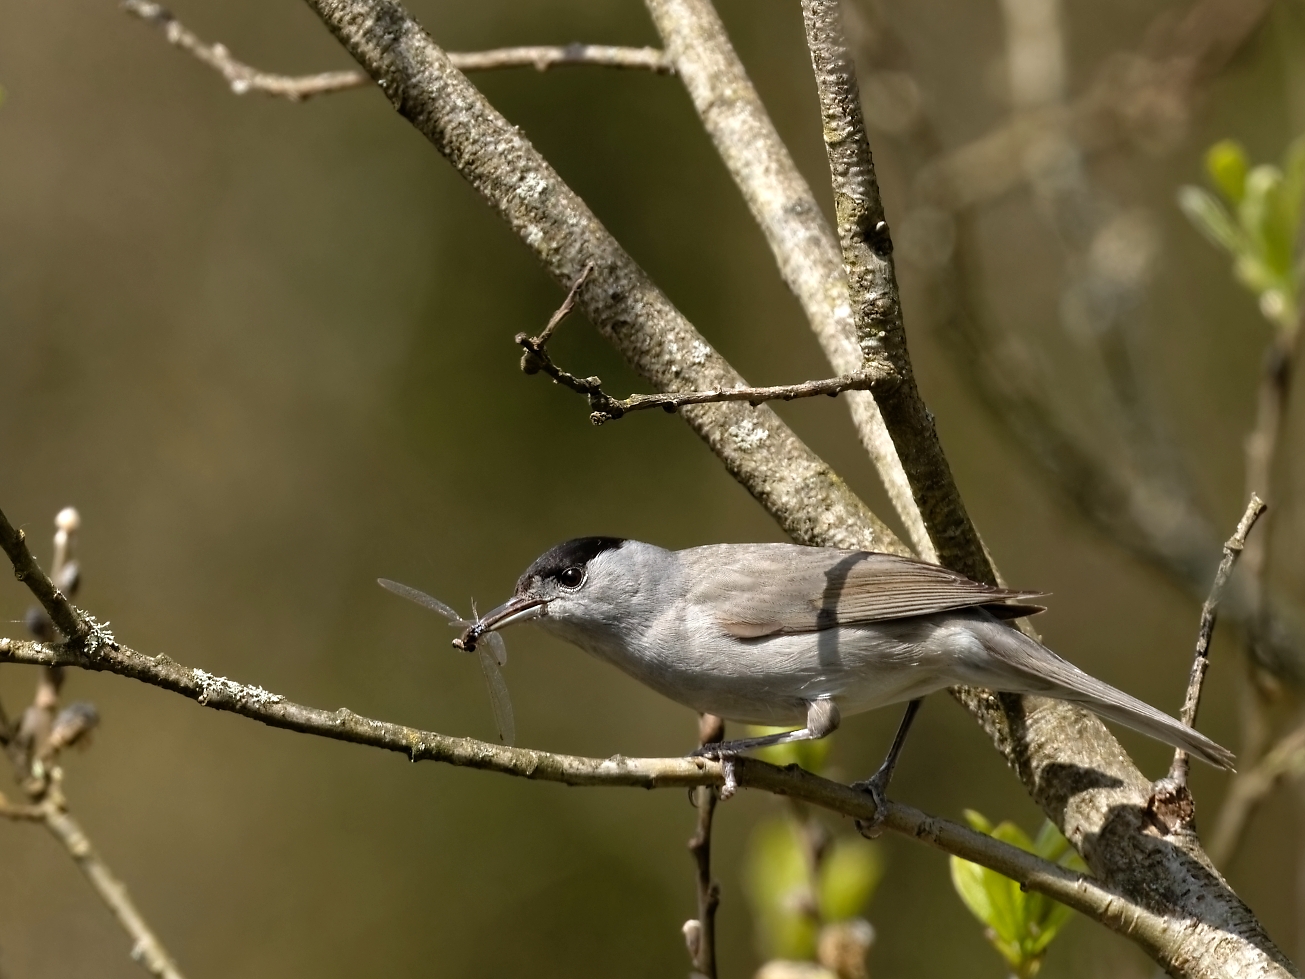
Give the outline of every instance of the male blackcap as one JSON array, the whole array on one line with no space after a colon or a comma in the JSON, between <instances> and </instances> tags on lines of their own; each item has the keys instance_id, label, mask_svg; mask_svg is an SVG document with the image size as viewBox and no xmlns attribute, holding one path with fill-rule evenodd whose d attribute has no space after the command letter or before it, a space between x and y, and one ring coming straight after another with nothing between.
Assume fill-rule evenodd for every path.
<instances>
[{"instance_id":1,"label":"male blackcap","mask_svg":"<svg viewBox=\"0 0 1305 979\"><path fill-rule=\"evenodd\" d=\"M1232 768L1233 754L1183 723L1087 674L1003 621L1041 611L1041 607L1017 603L1042 595L982 585L935 565L886 554L784 544L718 544L671 551L639 541L589 536L560 544L539 557L518 580L514 597L467 628L454 645L471 650L484 634L527 619L619 668L660 693L697 711L751 724L805 726L785 734L728 743L710 750L719 755L767 744L826 736L838 726L840 716L899 702L914 702L931 692L957 684L1067 700L1224 768ZM889 776L894 752L880 773Z\"/></svg>"}]
</instances>

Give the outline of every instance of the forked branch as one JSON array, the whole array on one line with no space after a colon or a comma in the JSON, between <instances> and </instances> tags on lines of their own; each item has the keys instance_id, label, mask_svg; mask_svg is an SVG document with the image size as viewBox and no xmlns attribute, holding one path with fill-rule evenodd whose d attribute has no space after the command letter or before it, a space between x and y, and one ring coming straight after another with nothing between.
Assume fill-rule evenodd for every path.
<instances>
[{"instance_id":1,"label":"forked branch","mask_svg":"<svg viewBox=\"0 0 1305 979\"><path fill-rule=\"evenodd\" d=\"M58 758L61 751L83 741L98 722L98 714L91 703L74 703L57 712L64 668L53 662L42 667L33 702L22 714L22 722L12 726L0 709L0 743L6 750L27 803L12 803L0 794L0 818L42 824L61 844L132 941L131 956L151 975L164 979L184 979L178 967L130 897L126 888L96 851L83 829L68 810ZM0 543L11 558L16 571L42 603L45 612L34 610L26 616L29 630L47 641L53 637L52 622L70 639L69 644L94 652L99 645L93 620L80 613L65 596L75 592L80 576L72 545L81 517L69 506L56 516L55 553L50 576L46 576L32 555L21 532L15 530L0 512Z\"/></svg>"},{"instance_id":2,"label":"forked branch","mask_svg":"<svg viewBox=\"0 0 1305 979\"><path fill-rule=\"evenodd\" d=\"M561 385L587 397L591 411L590 420L596 426L618 419L631 412L659 408L671 414L684 406L729 402L746 402L755 407L769 401L802 399L824 395L832 397L847 391L887 391L897 384L897 377L890 366L880 361L868 360L862 369L836 377L793 384L762 387L741 386L698 391L632 395L624 399L615 399L602 390L601 379L596 376L580 377L558 367L547 351L547 345L557 327L574 308L578 295L594 266L590 262L573 283L564 302L553 315L541 334L533 337L523 332L516 335L515 342L525 350L520 367L525 374L543 373Z\"/></svg>"}]
</instances>

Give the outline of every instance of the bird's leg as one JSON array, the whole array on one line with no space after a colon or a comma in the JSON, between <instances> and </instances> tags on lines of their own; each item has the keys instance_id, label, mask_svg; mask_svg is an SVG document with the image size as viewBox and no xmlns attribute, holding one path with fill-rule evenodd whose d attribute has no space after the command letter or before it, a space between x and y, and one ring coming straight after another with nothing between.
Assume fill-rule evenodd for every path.
<instances>
[{"instance_id":1,"label":"bird's leg","mask_svg":"<svg viewBox=\"0 0 1305 979\"><path fill-rule=\"evenodd\" d=\"M799 741L821 739L833 732L839 726L840 716L837 706L832 699L823 698L807 703L807 723L805 727L797 730L750 738L707 744L693 752L692 756L724 759L752 749Z\"/></svg>"},{"instance_id":2,"label":"bird's leg","mask_svg":"<svg viewBox=\"0 0 1305 979\"><path fill-rule=\"evenodd\" d=\"M876 814L872 820L858 820L856 826L863 836L873 838L879 835L879 826L883 822L886 804L886 792L908 733L922 702L920 697L909 702L907 706L888 753L878 770L868 779L857 783L853 783L852 787L869 793L875 802Z\"/></svg>"}]
</instances>

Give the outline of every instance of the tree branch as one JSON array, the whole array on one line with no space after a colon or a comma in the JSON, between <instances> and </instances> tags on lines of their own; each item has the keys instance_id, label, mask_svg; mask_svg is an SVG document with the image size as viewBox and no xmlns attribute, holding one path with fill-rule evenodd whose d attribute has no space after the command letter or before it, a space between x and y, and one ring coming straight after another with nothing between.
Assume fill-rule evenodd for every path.
<instances>
[{"instance_id":1,"label":"tree branch","mask_svg":"<svg viewBox=\"0 0 1305 979\"><path fill-rule=\"evenodd\" d=\"M673 413L685 406L731 402L746 402L755 407L767 401L800 399L822 395L833 396L850 391L886 391L896 384L897 379L892 370L882 363L868 361L868 367L840 377L779 386L718 388L713 390L651 395L636 394L624 399L613 398L601 389L601 379L596 376L583 378L558 368L547 351L547 344L557 327L573 308L581 289L593 268L592 262L586 266L569 291L563 303L550 319L543 332L534 338L522 332L516 335L515 342L525 350L520 365L525 374L545 373L556 383L586 396L591 410L590 421L596 426L618 419L631 412L656 408Z\"/></svg>"},{"instance_id":2,"label":"tree branch","mask_svg":"<svg viewBox=\"0 0 1305 979\"><path fill-rule=\"evenodd\" d=\"M506 121L452 64L414 19L394 0L306 0L377 82L400 113L428 138L522 239L557 283L568 289L587 264L595 265L591 280L577 302L587 318L656 390L676 392L737 388L746 382L666 298L517 128ZM720 403L687 407L681 414L728 468L797 541L909 553L899 540L770 408Z\"/></svg>"},{"instance_id":3,"label":"tree branch","mask_svg":"<svg viewBox=\"0 0 1305 979\"><path fill-rule=\"evenodd\" d=\"M720 900L720 887L711 874L711 850L713 818L718 801L718 793L714 786L703 786L691 790L690 796L697 813L696 831L687 845L694 860L697 898L697 917L685 923L683 930L695 972L691 979L717 979L715 919ZM724 737L724 722L716 715L704 714L699 717L699 746L721 742Z\"/></svg>"},{"instance_id":4,"label":"tree branch","mask_svg":"<svg viewBox=\"0 0 1305 979\"><path fill-rule=\"evenodd\" d=\"M130 956L152 975L164 979L184 979L183 975L132 901L124 884L118 880L94 848L80 826L63 806L61 794L56 794L40 805L41 820L50 833L59 841L134 942Z\"/></svg>"},{"instance_id":5,"label":"tree branch","mask_svg":"<svg viewBox=\"0 0 1305 979\"><path fill-rule=\"evenodd\" d=\"M990 410L1035 462L1043 475L1091 524L1132 555L1166 574L1198 601L1203 600L1218 562L1220 540L1199 508L1188 477L1171 466L1156 466L1155 438L1140 458L1124 451L1101 452L1060 418L1048 381L1040 383L1038 359L1017 336L992 326L969 294L977 290L980 272L967 255L979 247L968 209L1007 191L1028 178L1019 158L1028 136L1024 122L1013 122L953 154L943 154L942 143L920 113L915 124L899 134L914 172L911 219L918 225L941 224L958 239L920 268L932 274L924 292L932 298L956 364ZM1108 59L1072 112L1093 122L1087 131L1072 124L1069 134L1085 155L1132 138L1152 146L1184 118L1201 82L1214 75L1240 47L1271 6L1266 0L1195 0L1179 18L1167 10L1150 25L1140 49ZM1256 637L1255 652L1267 669L1298 682L1305 676L1305 634L1270 602L1257 611L1246 573L1233 578L1222 612ZM898 72L910 71L905 49L881 17L874 25L876 63L887 61ZM1061 127L1063 120L1043 115L1044 126ZM1264 533L1251 539L1251 557ZM1265 496L1259 483L1247 487ZM1244 570L1254 564L1243 557Z\"/></svg>"},{"instance_id":6,"label":"tree branch","mask_svg":"<svg viewBox=\"0 0 1305 979\"><path fill-rule=\"evenodd\" d=\"M811 190L779 136L709 0L646 0L646 5L703 124L767 240L783 278L798 301L834 370L846 376L860 369L865 358L859 348L838 241L828 225ZM846 399L860 438L870 455L918 556L932 562L936 556L898 455L873 396L851 392Z\"/></svg>"},{"instance_id":7,"label":"tree branch","mask_svg":"<svg viewBox=\"0 0 1305 979\"><path fill-rule=\"evenodd\" d=\"M820 100L842 246L863 350L881 351L903 379L890 398L879 401L941 563L981 581L995 581L996 575L956 490L928 414L918 397L910 372L891 257L891 242L875 178L854 70L843 38L837 0L803 0L804 16ZM1134 895L1154 894L1159 877L1170 877L1163 889L1178 906L1191 907L1191 893L1176 889L1176 881L1221 880L1212 872L1195 836L1182 825L1165 828L1165 847L1155 847L1154 792L1099 720L1065 703L959 688L952 693L974 713L1033 796L1100 877ZM1291 972L1292 966L1267 937L1249 909L1223 883L1207 896L1217 902L1223 931L1232 931L1278 968ZM1216 934L1207 937L1209 960L1171 959L1166 952L1157 960L1176 975L1218 974L1229 961Z\"/></svg>"},{"instance_id":8,"label":"tree branch","mask_svg":"<svg viewBox=\"0 0 1305 979\"><path fill-rule=\"evenodd\" d=\"M1192 668L1180 718L1184 724L1194 728L1205 678L1209 665L1209 649L1216 622L1219 602L1237 559L1246 545L1247 536L1267 507L1258 496L1252 494L1246 510L1233 534L1224 545L1222 559L1212 584L1210 593L1202 609ZM1168 778L1186 787L1189 767L1188 753L1180 749L1175 751Z\"/></svg>"},{"instance_id":9,"label":"tree branch","mask_svg":"<svg viewBox=\"0 0 1305 979\"><path fill-rule=\"evenodd\" d=\"M161 29L169 43L188 53L223 77L234 94L241 95L253 92L297 102L316 96L371 86L372 80L363 72L355 70L332 71L300 76L289 76L262 71L234 58L223 44L205 42L181 23L168 9L150 0L122 0L121 7L127 12ZM560 46L520 46L477 52L449 53L450 60L461 72L522 67L532 67L541 72L560 66L583 65L645 70L668 75L674 70L664 53L656 49L574 43Z\"/></svg>"},{"instance_id":10,"label":"tree branch","mask_svg":"<svg viewBox=\"0 0 1305 979\"><path fill-rule=\"evenodd\" d=\"M876 398L940 563L979 582L996 584L996 576L966 510L939 441L933 421L916 388L907 346L892 256L892 245L866 134L855 70L843 36L838 0L803 0L802 7L816 81L832 182L840 243L860 352L865 359L884 358L901 380L893 389Z\"/></svg>"},{"instance_id":11,"label":"tree branch","mask_svg":"<svg viewBox=\"0 0 1305 979\"><path fill-rule=\"evenodd\" d=\"M93 848L84 831L68 812L60 768L56 764L59 753L82 739L98 722L98 714L90 703L72 703L56 715L64 671L61 665L52 662L42 667L34 698L16 732L6 728L4 742L28 804L11 804L0 794L0 817L41 823L63 846L134 943L130 955L151 974L165 979L185 979L131 900L125 888ZM75 535L81 523L76 509L67 506L57 516L50 578L43 573L27 546L22 533L15 531L0 512L0 539L19 576L42 603L50 617L27 615L28 628L43 639L52 637L51 620L70 637L86 626L86 636L71 639L70 645L93 651L104 644L99 640L100 626L69 603L64 593L74 594L80 580L79 566L73 554Z\"/></svg>"},{"instance_id":12,"label":"tree branch","mask_svg":"<svg viewBox=\"0 0 1305 979\"><path fill-rule=\"evenodd\" d=\"M403 753L415 762L428 760L575 786L619 786L649 788L713 786L723 783L721 763L700 758L583 758L458 738L364 717L343 708L333 712L297 704L267 690L180 665L165 656L150 657L124 646L90 655L69 646L0 639L0 662L78 668L114 673L177 693L211 709L239 714L277 728ZM1173 952L1176 930L1179 953L1199 955L1200 927L1174 928L1172 920L1086 877L989 836L898 803L886 803L883 827L992 869L1133 938L1152 955ZM790 797L858 820L873 819L877 810L870 795L791 766L780 768L753 758L741 757L734 760L738 785Z\"/></svg>"},{"instance_id":13,"label":"tree branch","mask_svg":"<svg viewBox=\"0 0 1305 979\"><path fill-rule=\"evenodd\" d=\"M555 281L567 287L588 261L595 263L594 288L586 289L581 303L587 316L645 378L660 390L681 391L736 387L742 380L675 310L526 140L484 101L400 4L391 0L307 0L403 115L439 149L532 250ZM972 706L1038 800L1112 887L1166 922L1163 932L1134 935L1167 969L1189 975L1213 975L1229 963L1281 975L1291 969L1252 916L1207 865L1193 836L1159 835L1144 811L1150 788L1100 723L1077 710L1031 698L1006 698L978 693L972 695ZM900 544L771 411L732 405L686 407L684 415L733 473L799 542L903 551ZM1176 915L1190 923L1177 933L1167 924ZM340 722L355 741L363 738L345 719Z\"/></svg>"},{"instance_id":14,"label":"tree branch","mask_svg":"<svg viewBox=\"0 0 1305 979\"><path fill-rule=\"evenodd\" d=\"M1178 144L1197 86L1224 66L1257 27L1272 6L1272 0L1198 0L1178 19L1167 8L1145 33L1147 42L1136 52L1122 52L1107 60L1082 96L1068 106L1059 107L1044 117L1047 123L1065 130L1084 153L1099 153L1129 142L1151 151ZM1014 120L921 166L914 180L913 197L950 211L973 207L996 199L1016 189L1028 176L1020 163L1028 133L1021 120Z\"/></svg>"},{"instance_id":15,"label":"tree branch","mask_svg":"<svg viewBox=\"0 0 1305 979\"><path fill-rule=\"evenodd\" d=\"M11 525L4 514L0 511L0 546L13 564L15 577L26 585L40 603L56 626L68 639L78 641L84 638L90 631L80 612L74 607L39 566L25 542L25 534Z\"/></svg>"}]
</instances>

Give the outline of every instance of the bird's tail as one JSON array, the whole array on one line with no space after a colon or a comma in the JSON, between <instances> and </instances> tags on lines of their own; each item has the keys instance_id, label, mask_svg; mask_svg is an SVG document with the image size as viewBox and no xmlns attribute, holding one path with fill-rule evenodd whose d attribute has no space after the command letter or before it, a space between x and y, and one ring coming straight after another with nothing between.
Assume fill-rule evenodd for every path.
<instances>
[{"instance_id":1,"label":"bird's tail","mask_svg":"<svg viewBox=\"0 0 1305 979\"><path fill-rule=\"evenodd\" d=\"M1040 695L1076 703L1099 715L1185 751L1216 767L1232 770L1235 762L1233 753L1180 721L1084 672L1029 637L992 619L986 619L981 623L974 623L972 630L990 655L986 665L1009 678L1001 690ZM975 677L976 685L993 687L992 679L985 680Z\"/></svg>"}]
</instances>

